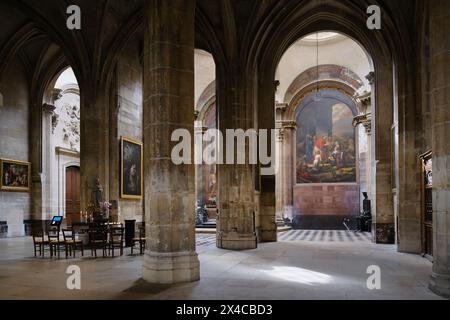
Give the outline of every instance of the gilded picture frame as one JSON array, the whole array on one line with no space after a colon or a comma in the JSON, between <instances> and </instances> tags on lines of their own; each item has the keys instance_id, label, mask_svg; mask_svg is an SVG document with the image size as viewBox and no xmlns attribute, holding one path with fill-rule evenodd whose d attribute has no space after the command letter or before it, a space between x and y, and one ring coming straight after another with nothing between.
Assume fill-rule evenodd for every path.
<instances>
[{"instance_id":1,"label":"gilded picture frame","mask_svg":"<svg viewBox=\"0 0 450 320\"><path fill-rule=\"evenodd\" d=\"M29 192L31 188L31 162L7 159L0 159L0 191L15 192Z\"/></svg>"},{"instance_id":2,"label":"gilded picture frame","mask_svg":"<svg viewBox=\"0 0 450 320\"><path fill-rule=\"evenodd\" d=\"M120 189L120 196L122 199L141 200L143 197L143 143L134 139L127 137L121 137L121 148Z\"/></svg>"}]
</instances>

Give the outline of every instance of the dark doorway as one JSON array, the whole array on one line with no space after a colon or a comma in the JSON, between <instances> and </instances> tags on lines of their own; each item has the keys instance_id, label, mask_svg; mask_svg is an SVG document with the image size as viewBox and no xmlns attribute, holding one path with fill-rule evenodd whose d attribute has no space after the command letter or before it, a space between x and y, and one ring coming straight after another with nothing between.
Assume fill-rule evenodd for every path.
<instances>
[{"instance_id":1,"label":"dark doorway","mask_svg":"<svg viewBox=\"0 0 450 320\"><path fill-rule=\"evenodd\" d=\"M80 191L81 187L80 182L80 168L75 166L66 168L66 212L67 224L71 225L74 223L78 223L81 221L80 208Z\"/></svg>"}]
</instances>

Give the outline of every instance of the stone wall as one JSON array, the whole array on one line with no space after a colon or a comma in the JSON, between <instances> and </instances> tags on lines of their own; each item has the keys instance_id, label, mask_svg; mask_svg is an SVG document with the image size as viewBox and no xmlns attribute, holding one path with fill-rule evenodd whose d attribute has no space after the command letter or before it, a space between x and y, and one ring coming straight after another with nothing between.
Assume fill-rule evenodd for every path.
<instances>
[{"instance_id":1,"label":"stone wall","mask_svg":"<svg viewBox=\"0 0 450 320\"><path fill-rule=\"evenodd\" d=\"M139 45L137 41L133 41L122 53L119 58L117 66L118 82L118 93L117 102L119 107L117 116L118 126L117 131L119 140L121 136L129 137L138 141L143 141L142 124L143 119L142 80L142 66L139 59ZM139 222L143 220L143 200L132 200L120 199L118 203L118 212L120 221L131 219ZM120 190L120 171L117 171L118 175L116 179L112 179L111 182L115 190L111 192L111 196ZM120 161L115 168L120 169ZM119 149L114 151L120 153L120 144ZM115 170L113 166L111 170Z\"/></svg>"},{"instance_id":2,"label":"stone wall","mask_svg":"<svg viewBox=\"0 0 450 320\"><path fill-rule=\"evenodd\" d=\"M29 118L29 94L27 86L27 82L22 65L16 61L10 64L8 68L0 80L0 90L3 94L3 104L0 108L0 158L4 158L25 161L29 161L29 136L28 132ZM0 221L7 222L8 230L8 236L12 237L24 235L24 227L23 220L29 219L30 215L30 193L4 192L0 192Z\"/></svg>"}]
</instances>

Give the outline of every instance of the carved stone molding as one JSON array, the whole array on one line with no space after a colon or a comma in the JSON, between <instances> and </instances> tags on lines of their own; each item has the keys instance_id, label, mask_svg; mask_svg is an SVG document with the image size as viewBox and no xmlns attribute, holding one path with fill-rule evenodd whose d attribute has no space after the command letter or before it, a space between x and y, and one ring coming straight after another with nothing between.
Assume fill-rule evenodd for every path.
<instances>
[{"instance_id":1,"label":"carved stone molding","mask_svg":"<svg viewBox=\"0 0 450 320\"><path fill-rule=\"evenodd\" d=\"M53 113L52 118L52 134L56 133L55 132L55 130L59 122L59 117L60 117L57 113Z\"/></svg>"},{"instance_id":2,"label":"carved stone molding","mask_svg":"<svg viewBox=\"0 0 450 320\"><path fill-rule=\"evenodd\" d=\"M369 73L366 77L366 78L369 82L370 85L374 85L375 83L376 78L375 75L375 71L374 73L373 71Z\"/></svg>"},{"instance_id":3,"label":"carved stone molding","mask_svg":"<svg viewBox=\"0 0 450 320\"><path fill-rule=\"evenodd\" d=\"M366 91L360 94L356 94L354 97L359 104L359 112L362 114L367 114L371 112L372 94L373 93L369 92Z\"/></svg>"},{"instance_id":4,"label":"carved stone molding","mask_svg":"<svg viewBox=\"0 0 450 320\"><path fill-rule=\"evenodd\" d=\"M284 140L285 132L284 128L281 128L276 131L276 138L278 142L283 142Z\"/></svg>"},{"instance_id":5,"label":"carved stone molding","mask_svg":"<svg viewBox=\"0 0 450 320\"><path fill-rule=\"evenodd\" d=\"M44 105L43 103L42 110L45 112L50 114L51 115L53 114L56 108L54 105L48 104L45 103Z\"/></svg>"},{"instance_id":6,"label":"carved stone molding","mask_svg":"<svg viewBox=\"0 0 450 320\"><path fill-rule=\"evenodd\" d=\"M62 97L62 90L60 89L54 88L56 89L53 89L51 93L52 97L52 101L54 102L58 100Z\"/></svg>"},{"instance_id":7,"label":"carved stone molding","mask_svg":"<svg viewBox=\"0 0 450 320\"><path fill-rule=\"evenodd\" d=\"M277 102L275 105L276 112L277 111L278 111L282 113L283 113L288 109L289 105L288 103L281 103Z\"/></svg>"},{"instance_id":8,"label":"carved stone molding","mask_svg":"<svg viewBox=\"0 0 450 320\"><path fill-rule=\"evenodd\" d=\"M277 133L276 138L277 136L277 141L281 142L283 141L287 131L292 130L296 130L297 128L297 123L294 121L291 120L287 121L277 121L276 124L277 129Z\"/></svg>"},{"instance_id":9,"label":"carved stone molding","mask_svg":"<svg viewBox=\"0 0 450 320\"><path fill-rule=\"evenodd\" d=\"M63 136L63 140L70 145L70 146L74 151L79 147L80 139L80 108L76 105L64 104L63 108L68 117L64 120Z\"/></svg>"},{"instance_id":10,"label":"carved stone molding","mask_svg":"<svg viewBox=\"0 0 450 320\"><path fill-rule=\"evenodd\" d=\"M297 122L293 120L288 120L286 121L282 121L281 123L281 127L284 129L290 130L297 129Z\"/></svg>"},{"instance_id":11,"label":"carved stone molding","mask_svg":"<svg viewBox=\"0 0 450 320\"><path fill-rule=\"evenodd\" d=\"M55 150L57 155L64 155L76 158L80 158L80 152L74 150L68 149L61 147L56 147Z\"/></svg>"},{"instance_id":12,"label":"carved stone molding","mask_svg":"<svg viewBox=\"0 0 450 320\"><path fill-rule=\"evenodd\" d=\"M361 124L363 125L366 131L366 134L369 135L371 134L371 113L366 113L368 114L364 114L356 116L353 120L353 126L356 127Z\"/></svg>"}]
</instances>

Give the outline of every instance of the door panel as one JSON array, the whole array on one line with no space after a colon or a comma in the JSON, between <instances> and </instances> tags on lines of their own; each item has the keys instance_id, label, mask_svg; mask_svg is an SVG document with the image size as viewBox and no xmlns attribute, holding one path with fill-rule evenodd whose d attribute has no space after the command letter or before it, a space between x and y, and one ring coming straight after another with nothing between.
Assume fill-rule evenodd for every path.
<instances>
[{"instance_id":1,"label":"door panel","mask_svg":"<svg viewBox=\"0 0 450 320\"><path fill-rule=\"evenodd\" d=\"M81 189L80 182L80 167L68 167L66 170L66 210L67 224L70 225L74 223L78 223L81 221L80 208L80 193Z\"/></svg>"}]
</instances>

